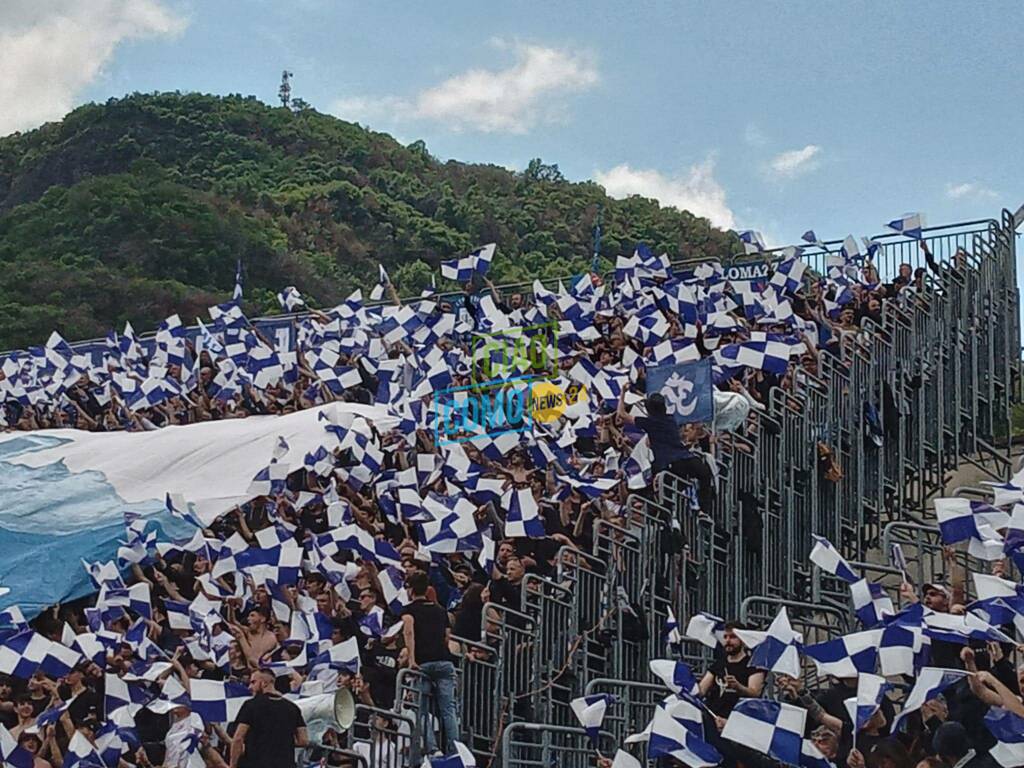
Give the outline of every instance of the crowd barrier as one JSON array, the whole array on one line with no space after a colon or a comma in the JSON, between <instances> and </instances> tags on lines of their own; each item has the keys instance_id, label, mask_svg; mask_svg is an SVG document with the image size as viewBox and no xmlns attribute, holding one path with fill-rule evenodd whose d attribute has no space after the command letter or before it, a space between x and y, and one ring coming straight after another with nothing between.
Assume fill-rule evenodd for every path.
<instances>
[{"instance_id":1,"label":"crowd barrier","mask_svg":"<svg viewBox=\"0 0 1024 768\"><path fill-rule=\"evenodd\" d=\"M572 698L591 693L615 693L603 726L613 751L627 734L643 729L656 702L668 692L649 673L648 661L667 655L663 628L670 610L683 620L699 610L765 627L783 605L808 643L854 630L857 625L846 585L810 564L811 532L827 537L865 575L889 588L896 603L902 572L887 561L891 545L900 543L915 585L948 573L937 528L926 523L929 500L943 491L952 471L965 461L1000 481L1011 471L1010 413L1020 398L1021 352L1013 219L1005 210L1001 219L928 229L924 238L942 272L924 276L925 290L906 303L885 302L879 324L865 321L862 333L845 340L839 357L824 356L817 376L806 375L795 392L773 389L767 411L753 414L747 430L718 439L719 494L714 510L699 516L692 509L693 490L687 481L663 472L649 491L629 496L625 524L598 523L591 553L561 550L554 579L528 575L522 586L522 614L491 605L485 608L483 649L459 656L463 737L483 763L512 767L593 765L593 752L567 706ZM924 265L924 255L915 241L883 236L874 261L884 281L896 274L900 264ZM685 641L682 655L699 671L710 657L704 646ZM821 452L833 455L842 476L825 476ZM824 273L826 253L804 255L812 269ZM678 525L684 547L674 549L670 535L672 520ZM977 566L958 554L959 567Z\"/></svg>"}]
</instances>

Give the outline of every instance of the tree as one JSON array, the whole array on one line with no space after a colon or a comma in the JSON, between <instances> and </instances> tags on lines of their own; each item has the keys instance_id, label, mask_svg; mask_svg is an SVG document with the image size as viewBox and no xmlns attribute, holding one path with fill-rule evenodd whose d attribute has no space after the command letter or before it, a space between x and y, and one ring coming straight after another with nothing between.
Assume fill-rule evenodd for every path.
<instances>
[{"instance_id":1,"label":"tree","mask_svg":"<svg viewBox=\"0 0 1024 768\"><path fill-rule=\"evenodd\" d=\"M561 173L557 164L546 164L539 158L535 158L530 161L524 174L525 178L530 181L564 182L565 178Z\"/></svg>"}]
</instances>

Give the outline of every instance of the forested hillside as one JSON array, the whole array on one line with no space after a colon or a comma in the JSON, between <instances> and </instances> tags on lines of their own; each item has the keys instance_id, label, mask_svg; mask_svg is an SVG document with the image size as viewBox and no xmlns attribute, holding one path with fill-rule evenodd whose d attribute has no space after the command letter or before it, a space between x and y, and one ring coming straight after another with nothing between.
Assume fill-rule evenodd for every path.
<instances>
[{"instance_id":1,"label":"forested hillside","mask_svg":"<svg viewBox=\"0 0 1024 768\"><path fill-rule=\"evenodd\" d=\"M166 315L177 312L189 323L209 305L229 298L239 258L245 271L245 309L249 315L278 310L274 292L293 283L317 306L335 303L356 287L373 285L379 260L405 293L424 287L442 258L452 258L488 241L499 243L491 277L500 283L577 271L589 266L594 218L602 207L602 256L609 260L641 241L677 257L728 255L732 236L711 227L707 220L643 199L611 200L596 183L567 183L556 167L536 160L520 174L497 166L438 161L420 141L405 147L386 135L307 109L297 112L239 96L219 97L194 94L138 95L80 107L58 123L0 139L0 349L42 342L54 327L70 339L96 336L129 320L140 330L152 329Z\"/></svg>"}]
</instances>

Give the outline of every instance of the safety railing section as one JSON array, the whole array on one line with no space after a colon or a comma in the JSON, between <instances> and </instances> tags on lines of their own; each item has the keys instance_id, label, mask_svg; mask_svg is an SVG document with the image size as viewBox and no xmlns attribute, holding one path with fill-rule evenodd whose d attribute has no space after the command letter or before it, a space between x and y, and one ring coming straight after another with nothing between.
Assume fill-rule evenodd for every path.
<instances>
[{"instance_id":1,"label":"safety railing section","mask_svg":"<svg viewBox=\"0 0 1024 768\"><path fill-rule=\"evenodd\" d=\"M609 694L614 698L607 708L602 728L612 734L619 745L629 736L641 732L652 719L655 708L671 693L664 685L660 684L618 679L597 678L588 682L585 689L585 695Z\"/></svg>"},{"instance_id":2,"label":"safety railing section","mask_svg":"<svg viewBox=\"0 0 1024 768\"><path fill-rule=\"evenodd\" d=\"M715 508L695 512L692 482L662 472L650 489L629 495L620 514L595 521L590 553L564 547L557 555L552 579L529 574L523 581L519 611L496 605L485 606L480 644L463 643L459 664L463 738L478 755L512 764L592 764L593 754L570 714L569 701L588 692L613 692L620 697L604 722L616 741L641 728L664 692L647 671L649 660L677 653L698 668L706 666L710 651L691 641L669 650L663 630L670 611L681 623L700 610L764 628L783 605L807 643L856 629L847 585L808 563L812 532L827 536L864 575L889 589L896 603L904 574L887 561L891 545L900 543L910 567L907 577L919 585L950 567L935 528L924 523L930 499L943 488L949 474L965 457L996 473L1006 466L1009 449L996 446L1008 434L1010 405L1018 400L1020 373L1016 294L1012 236L998 222L984 222L972 229L930 234L926 241L940 263L940 274L924 276L922 291L885 303L875 321L866 320L858 333L845 335L838 355L808 351L792 381L771 390L765 410L753 413L741 432L719 436L716 446L719 476ZM916 266L924 258L918 244L891 239L875 262L884 275L904 261ZM991 304L991 312L978 306L979 295Z\"/></svg>"},{"instance_id":3,"label":"safety railing section","mask_svg":"<svg viewBox=\"0 0 1024 768\"><path fill-rule=\"evenodd\" d=\"M594 768L595 760L595 750L584 729L533 723L515 723L504 731L501 748L501 765L508 768ZM617 743L607 731L598 733L597 751L610 756L614 753Z\"/></svg>"}]
</instances>

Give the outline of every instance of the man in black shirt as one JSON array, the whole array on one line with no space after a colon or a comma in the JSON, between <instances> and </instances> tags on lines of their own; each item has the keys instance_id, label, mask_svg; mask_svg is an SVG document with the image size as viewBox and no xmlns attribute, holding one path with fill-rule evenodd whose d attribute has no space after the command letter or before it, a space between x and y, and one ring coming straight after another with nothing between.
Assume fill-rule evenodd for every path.
<instances>
[{"instance_id":1,"label":"man in black shirt","mask_svg":"<svg viewBox=\"0 0 1024 768\"><path fill-rule=\"evenodd\" d=\"M716 717L725 720L741 698L756 698L761 696L766 673L750 665L751 657L749 651L735 632L737 625L733 623L726 623L722 640L723 655L716 658L699 683L700 694Z\"/></svg>"},{"instance_id":2,"label":"man in black shirt","mask_svg":"<svg viewBox=\"0 0 1024 768\"><path fill-rule=\"evenodd\" d=\"M435 602L427 600L428 578L424 573L413 573L406 579L406 586L413 601L402 610L403 634L408 654L410 668L421 673L420 704L421 727L424 733L424 745L428 756L436 751L436 745L433 730L429 722L428 698L432 690L435 695L444 732L446 754L455 753L455 742L461 736L455 701L456 674L448 649L451 632L447 611Z\"/></svg>"},{"instance_id":3,"label":"man in black shirt","mask_svg":"<svg viewBox=\"0 0 1024 768\"><path fill-rule=\"evenodd\" d=\"M300 711L294 703L280 696L275 689L275 676L267 670L259 670L251 673L250 686L253 697L245 702L239 710L230 751L230 768L295 768L295 749L308 746L306 726Z\"/></svg>"}]
</instances>

